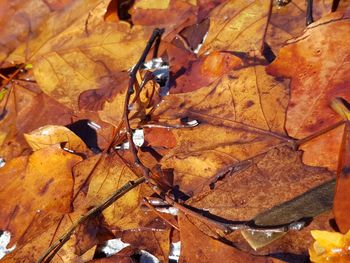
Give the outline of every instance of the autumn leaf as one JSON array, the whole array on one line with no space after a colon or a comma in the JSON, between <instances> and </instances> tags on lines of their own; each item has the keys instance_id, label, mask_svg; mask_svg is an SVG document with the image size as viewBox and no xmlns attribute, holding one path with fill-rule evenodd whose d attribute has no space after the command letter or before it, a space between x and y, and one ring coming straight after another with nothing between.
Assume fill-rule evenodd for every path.
<instances>
[{"instance_id":1,"label":"autumn leaf","mask_svg":"<svg viewBox=\"0 0 350 263\"><path fill-rule=\"evenodd\" d=\"M304 1L218 0L134 0L52 1L17 3L4 0L0 13L0 97L0 173L3 180L0 189L0 227L12 234L10 246L16 245L16 249L4 257L4 262L129 262L140 261L145 254L151 253L161 262L166 262L181 242L180 262L274 262L307 261L310 254L312 260L323 260L334 247L344 249L347 235L312 232L319 243L312 247L311 229L346 232L348 228L347 173L348 100L349 8L348 1L335 2L315 0L312 7L315 22L305 27L306 6ZM112 239L123 242L123 249L110 256L106 250Z\"/></svg>"},{"instance_id":2,"label":"autumn leaf","mask_svg":"<svg viewBox=\"0 0 350 263\"><path fill-rule=\"evenodd\" d=\"M257 0L245 1L238 0L236 1L228 1L221 4L211 11L209 15L210 25L207 38L201 49L201 53L209 52L217 50L224 50L245 52L254 51L260 51L263 45L263 40L267 23L270 2Z\"/></svg>"},{"instance_id":3,"label":"autumn leaf","mask_svg":"<svg viewBox=\"0 0 350 263\"><path fill-rule=\"evenodd\" d=\"M348 249L349 237L349 232L344 235L336 232L323 231L317 230L312 230L311 234L315 240L314 244L309 248L310 258L311 261L316 263L321 262L348 262L350 258Z\"/></svg>"},{"instance_id":4,"label":"autumn leaf","mask_svg":"<svg viewBox=\"0 0 350 263\"><path fill-rule=\"evenodd\" d=\"M185 217L187 216L181 214L179 219L181 232L188 234L181 235L182 246L185 248L181 252L180 262L196 262L200 261L211 262L275 262L284 262L277 259L256 256L246 253L219 241L209 237L203 233L193 224Z\"/></svg>"},{"instance_id":5,"label":"autumn leaf","mask_svg":"<svg viewBox=\"0 0 350 263\"><path fill-rule=\"evenodd\" d=\"M277 76L284 76L292 79L291 86L291 98L288 107L286 118L286 128L289 135L298 139L302 139L335 123L342 119L329 106L331 101L336 97L342 97L347 100L350 99L348 90L349 62L348 37L345 37L348 33L349 22L346 14L338 13L332 13L313 24L309 26L305 33L298 38L289 41L288 45L282 48L277 58L267 69L270 74ZM301 148L305 152L303 159L306 164L318 166L324 166L336 171L337 163L337 158L341 141L341 128L333 131L329 134L325 134L303 144ZM327 61L327 63L320 63L320 61Z\"/></svg>"},{"instance_id":6,"label":"autumn leaf","mask_svg":"<svg viewBox=\"0 0 350 263\"><path fill-rule=\"evenodd\" d=\"M211 214L232 222L241 222L248 221L254 218L257 214L267 210L273 206L287 201L296 196L330 179L334 176L328 170L302 165L300 154L284 147L271 150L267 153L253 160L239 170L235 171L234 169L229 170L210 185L209 184L200 192L187 201L188 205L204 210ZM253 253L262 254L278 253L280 249L286 252L300 254L305 254L310 241L308 230L304 229L296 233L289 233L277 243L273 243L266 248L253 252L239 234L237 231L230 234L225 234L219 229L202 224L197 224L203 232L211 236L217 235L232 242L238 247L244 250L249 250ZM283 219L281 215L280 222L276 222L277 225L285 224L300 219L300 218ZM316 219L313 224L318 225L319 230L325 226L322 219L318 223ZM295 244L293 240L298 240ZM294 236L291 239L289 235Z\"/></svg>"},{"instance_id":7,"label":"autumn leaf","mask_svg":"<svg viewBox=\"0 0 350 263\"><path fill-rule=\"evenodd\" d=\"M80 138L67 128L62 126L57 126L52 125L48 126L44 126L36 130L35 130L28 134L23 134L27 142L31 147L34 151L54 145L65 144L66 149L77 152L82 153L88 150L85 144Z\"/></svg>"},{"instance_id":8,"label":"autumn leaf","mask_svg":"<svg viewBox=\"0 0 350 263\"><path fill-rule=\"evenodd\" d=\"M284 114L288 97L284 83L272 78L265 73L263 66L256 60L256 64L231 71L220 78L209 86L205 86L195 91L167 96L153 114L161 121L169 122L169 120L185 118L198 121L199 125L193 128L181 129L172 129L177 141L177 146L167 153L163 158L161 162L163 168L173 168L175 176L174 184L179 184L182 189L190 192L201 186L204 182L229 166L257 155L272 147L288 140L284 135Z\"/></svg>"},{"instance_id":9,"label":"autumn leaf","mask_svg":"<svg viewBox=\"0 0 350 263\"><path fill-rule=\"evenodd\" d=\"M36 86L21 82L20 84L14 84L7 94L8 98L1 101L1 105L6 109L3 119L0 120L1 125L0 130L0 141L1 147L0 152L2 157L9 160L26 152L28 153L29 146L24 139L24 133L28 133L42 126L51 124L60 125L64 125L69 123L73 112L41 92ZM57 112L61 113L57 117Z\"/></svg>"},{"instance_id":10,"label":"autumn leaf","mask_svg":"<svg viewBox=\"0 0 350 263\"><path fill-rule=\"evenodd\" d=\"M73 187L73 180L71 172L71 168L77 163L81 161L81 157L66 152L55 146L43 148L33 153L28 157L24 156L13 159L0 170L3 181L0 198L3 204L1 207L1 225L10 231L13 236L12 241L19 246L26 243L32 237L45 231L45 226L49 225L52 221L58 220L59 216L70 211L70 207ZM36 231L29 231L34 228Z\"/></svg>"}]
</instances>

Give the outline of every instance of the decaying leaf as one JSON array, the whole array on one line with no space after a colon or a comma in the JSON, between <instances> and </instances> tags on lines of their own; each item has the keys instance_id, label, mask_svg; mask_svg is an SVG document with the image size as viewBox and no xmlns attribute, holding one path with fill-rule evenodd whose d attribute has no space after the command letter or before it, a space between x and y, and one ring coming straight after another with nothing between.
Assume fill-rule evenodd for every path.
<instances>
[{"instance_id":1,"label":"decaying leaf","mask_svg":"<svg viewBox=\"0 0 350 263\"><path fill-rule=\"evenodd\" d=\"M289 135L299 139L306 137L331 125L342 119L329 106L331 101L336 97L341 97L350 101L350 95L348 91L349 83L349 46L349 20L347 14L337 13L332 13L309 26L303 35L298 38L289 41L287 45L281 49L278 57L267 69L270 74L291 78L291 98L288 107L286 121L286 128ZM334 130L330 137L326 134L319 137L306 143L301 147L305 152L303 159L306 164L318 166L324 166L336 171L339 150L342 134L338 128L337 134Z\"/></svg>"},{"instance_id":2,"label":"decaying leaf","mask_svg":"<svg viewBox=\"0 0 350 263\"><path fill-rule=\"evenodd\" d=\"M225 221L232 222L251 220L259 213L267 211L274 206L289 200L320 184L333 178L334 175L325 169L306 166L301 162L301 152L295 152L285 147L272 149L264 155L253 160L250 165L240 171L227 173L226 176L214 184L214 188L209 185L196 195L191 198L187 203L192 206L205 211L210 215L214 215ZM281 250L291 253L300 254L307 254L306 248L310 242L308 230L304 230L294 233L293 239L298 240L295 243L287 237L281 239L265 248L252 253L264 254L269 253L277 253ZM251 250L239 234L235 232L229 235L222 234L221 232L205 225L200 225L200 229L209 235L214 236L218 235L223 238L229 240L242 249ZM290 223L296 220L292 213L279 218L280 222L288 223L288 216L290 216ZM328 221L323 221L323 220L314 223L329 230Z\"/></svg>"},{"instance_id":3,"label":"decaying leaf","mask_svg":"<svg viewBox=\"0 0 350 263\"><path fill-rule=\"evenodd\" d=\"M180 262L218 262L262 262L266 263L271 262L284 262L277 259L266 257L261 257L252 255L239 250L224 243L218 240L211 238L203 233L193 224L187 219L185 215L181 214L179 222L180 222L181 236L181 247Z\"/></svg>"}]
</instances>

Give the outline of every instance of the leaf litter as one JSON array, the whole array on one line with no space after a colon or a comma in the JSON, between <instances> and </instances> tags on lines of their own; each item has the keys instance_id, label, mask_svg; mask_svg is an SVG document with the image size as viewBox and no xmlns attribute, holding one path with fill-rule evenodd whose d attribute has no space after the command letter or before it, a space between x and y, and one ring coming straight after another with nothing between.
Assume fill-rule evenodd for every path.
<instances>
[{"instance_id":1,"label":"leaf litter","mask_svg":"<svg viewBox=\"0 0 350 263\"><path fill-rule=\"evenodd\" d=\"M314 22L305 28L304 20L307 7L298 0L279 5L272 1L235 0L231 1L155 1L90 1L87 5L83 0L72 1L51 1L45 4L29 1L24 5L4 3L1 34L1 70L1 98L0 154L4 161L0 171L3 182L1 194L1 229L11 234L10 247L16 244L16 249L4 257L3 262L68 262L141 261L152 254L160 262L168 261L171 245L181 242L180 262L208 261L259 262L286 262L306 260L309 253L315 262L325 255L318 245L313 245L310 229L348 232L346 179L347 167L347 126L350 95L348 91L348 1L340 1L337 12L331 12L332 1L314 1ZM125 247L108 257L102 252L107 240L124 241ZM323 200L311 215L296 204L308 200L305 206L312 206L314 200ZM344 245L337 242L320 244L328 249ZM337 184L332 210L332 184L336 176ZM311 232L315 240L320 240L319 232ZM346 260L346 252L339 254L340 260ZM328 191L317 193L322 184ZM273 221L276 212L281 221ZM177 213L163 213L171 208ZM260 239L248 234L259 233ZM18 14L26 14L21 21ZM19 26L10 32L16 22ZM143 50L152 32L147 48Z\"/></svg>"}]
</instances>

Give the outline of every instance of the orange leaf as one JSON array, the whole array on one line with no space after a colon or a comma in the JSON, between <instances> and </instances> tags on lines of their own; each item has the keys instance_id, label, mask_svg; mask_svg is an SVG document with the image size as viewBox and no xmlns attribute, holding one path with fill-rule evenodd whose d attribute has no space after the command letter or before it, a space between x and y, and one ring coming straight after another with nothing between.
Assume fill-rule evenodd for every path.
<instances>
[{"instance_id":1,"label":"orange leaf","mask_svg":"<svg viewBox=\"0 0 350 263\"><path fill-rule=\"evenodd\" d=\"M327 262L332 263L344 263L349 262L350 258L350 252L349 248L350 240L350 232L348 232L344 235L336 232L332 232L316 230L312 230L311 234L315 240L314 244L309 248L310 259L312 262L319 263Z\"/></svg>"},{"instance_id":2,"label":"orange leaf","mask_svg":"<svg viewBox=\"0 0 350 263\"><path fill-rule=\"evenodd\" d=\"M348 120L345 125L341 147L339 155L339 164L337 174L337 181L335 194L334 198L334 202L333 211L337 225L342 233L348 232L350 228L350 197L349 193L350 185L350 177L349 179L350 171L350 124Z\"/></svg>"},{"instance_id":3,"label":"orange leaf","mask_svg":"<svg viewBox=\"0 0 350 263\"><path fill-rule=\"evenodd\" d=\"M83 158L66 152L56 146L52 146L36 151L28 157L18 157L8 162L0 171L3 182L0 191L0 200L2 204L0 208L1 217L0 222L1 228L9 230L13 235L12 241L21 245L30 240L30 238L45 231L45 226L57 220L57 216L70 211L73 186L72 167ZM41 228L39 224L43 224Z\"/></svg>"},{"instance_id":4,"label":"orange leaf","mask_svg":"<svg viewBox=\"0 0 350 263\"><path fill-rule=\"evenodd\" d=\"M289 41L288 45L282 48L277 58L272 64L267 67L267 71L271 74L277 76L284 76L292 79L291 86L291 99L288 106L286 121L286 128L290 136L300 139L310 135L333 124L342 119L329 106L330 102L336 97L341 97L350 101L350 94L348 89L350 82L350 64L348 63L350 51L350 33L349 29L350 23L347 14L336 13L332 13L309 26L303 35L298 38ZM342 134L339 129L337 134L333 134L332 137L325 135L318 137L314 141L310 141L300 148L305 151L303 159L306 164L318 166L324 166L336 171L339 148ZM323 148L324 145L329 148Z\"/></svg>"}]
</instances>

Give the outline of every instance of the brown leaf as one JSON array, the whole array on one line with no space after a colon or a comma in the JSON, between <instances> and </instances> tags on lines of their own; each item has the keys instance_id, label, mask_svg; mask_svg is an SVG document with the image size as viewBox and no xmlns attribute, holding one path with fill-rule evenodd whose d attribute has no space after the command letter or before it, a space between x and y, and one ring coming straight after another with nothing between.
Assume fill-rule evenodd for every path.
<instances>
[{"instance_id":1,"label":"brown leaf","mask_svg":"<svg viewBox=\"0 0 350 263\"><path fill-rule=\"evenodd\" d=\"M166 262L168 261L170 245L169 240L170 233L169 229L158 230L152 231L152 229L133 229L131 230L127 230L122 232L122 236L121 238L124 243L129 243L134 247L141 250L145 250L158 258L162 262Z\"/></svg>"},{"instance_id":2,"label":"brown leaf","mask_svg":"<svg viewBox=\"0 0 350 263\"><path fill-rule=\"evenodd\" d=\"M1 34L0 44L1 48L0 53L0 60L2 61L19 45L27 38L40 32L40 25L51 16L54 11L59 11L72 5L73 1L71 0L57 0L39 1L31 0L24 2L21 1L1 0L0 21L0 36Z\"/></svg>"},{"instance_id":3,"label":"brown leaf","mask_svg":"<svg viewBox=\"0 0 350 263\"><path fill-rule=\"evenodd\" d=\"M171 1L167 0L152 1L146 0L141 0L136 2L132 10L131 14L132 18L132 22L136 25L141 25L150 26L154 25L158 27L166 26L170 30L180 25L185 22L190 21L194 22L195 17L194 14L196 10L196 6L192 4L185 1L179 0L175 0Z\"/></svg>"},{"instance_id":4,"label":"brown leaf","mask_svg":"<svg viewBox=\"0 0 350 263\"><path fill-rule=\"evenodd\" d=\"M224 243L214 239L206 235L202 232L190 221L181 212L179 219L179 223L181 234L181 250L179 263L180 262L184 263L189 262L258 262L282 262L282 261L268 257L263 257L255 256L245 252L239 250Z\"/></svg>"},{"instance_id":5,"label":"brown leaf","mask_svg":"<svg viewBox=\"0 0 350 263\"><path fill-rule=\"evenodd\" d=\"M57 219L57 215L69 212L71 208L71 202L73 186L73 180L71 172L72 167L81 160L81 157L65 152L56 146L51 146L37 151L27 157L19 157L10 161L0 170L3 183L1 187L1 192L0 197L2 205L0 209L2 215L0 222L2 229L7 229L12 233L13 237L12 241L16 242L20 245L25 244L30 238L43 232L46 226ZM37 231L29 231L34 229Z\"/></svg>"},{"instance_id":6,"label":"brown leaf","mask_svg":"<svg viewBox=\"0 0 350 263\"><path fill-rule=\"evenodd\" d=\"M212 10L209 15L210 22L210 26L207 37L200 51L201 54L217 50L248 52L254 50L259 51L262 47L265 31L267 24L268 16L270 5L270 1L252 0L236 0L234 1L227 1L221 4Z\"/></svg>"},{"instance_id":7,"label":"brown leaf","mask_svg":"<svg viewBox=\"0 0 350 263\"><path fill-rule=\"evenodd\" d=\"M22 154L29 151L29 147L26 142L23 133L28 133L42 126L51 124L56 125L64 125L69 124L72 111L57 102L38 90L36 85L30 86L22 83L13 85L10 92L5 114L4 118L0 120L0 142L1 146L0 153L3 158L9 160ZM2 107L6 104L6 99L1 102Z\"/></svg>"},{"instance_id":8,"label":"brown leaf","mask_svg":"<svg viewBox=\"0 0 350 263\"><path fill-rule=\"evenodd\" d=\"M222 52L215 51L201 57L192 63L190 67L185 74L176 79L176 85L170 89L170 93L174 94L181 93L190 92L195 90L209 85L223 75L234 69L236 69L241 66L243 63L240 58L231 54Z\"/></svg>"},{"instance_id":9,"label":"brown leaf","mask_svg":"<svg viewBox=\"0 0 350 263\"><path fill-rule=\"evenodd\" d=\"M287 147L282 147L271 150L264 155L254 159L250 166L246 167L240 171L229 173L214 185L215 186L213 190L208 186L201 192L188 201L188 204L197 208L202 209L225 220L238 221L250 220L258 214L276 205L289 200L322 183L331 179L334 175L325 169L321 168L306 166L301 162L301 152L295 152ZM272 253L305 253L311 239L306 237L310 233L304 229L290 238L286 237L278 242L274 242L265 249L262 249L257 252L253 252L249 247L235 231L233 234L227 235L219 234L220 236L233 242L237 246L255 253L263 254ZM218 231L212 229L207 226L201 226L201 230L211 235L218 235ZM326 226L330 227L328 223L329 217L321 219L318 227L323 228ZM285 236L290 236L290 232Z\"/></svg>"},{"instance_id":10,"label":"brown leaf","mask_svg":"<svg viewBox=\"0 0 350 263\"><path fill-rule=\"evenodd\" d=\"M277 59L267 68L268 72L273 75L287 77L292 79L291 86L291 99L288 107L286 123L286 128L290 136L297 138L303 138L331 125L341 119L329 106L332 99L336 97L342 97L350 101L350 93L348 92L350 69L348 61L349 57L349 23L348 16L340 13L333 13L328 16L309 26L307 30L301 37L291 40L280 52ZM306 164L318 166L324 166L336 171L337 159L339 151L341 133L333 134L332 137L325 135L303 145L302 148L305 152L303 159ZM319 62L324 60L324 64ZM327 148L323 148L326 144Z\"/></svg>"},{"instance_id":11,"label":"brown leaf","mask_svg":"<svg viewBox=\"0 0 350 263\"><path fill-rule=\"evenodd\" d=\"M164 128L144 128L144 138L147 144L148 145L154 147L162 147L171 148L175 147L176 143L176 139L173 133L170 129Z\"/></svg>"},{"instance_id":12,"label":"brown leaf","mask_svg":"<svg viewBox=\"0 0 350 263\"><path fill-rule=\"evenodd\" d=\"M270 46L276 54L285 43L289 39L300 36L306 28L306 16L307 2L303 0L293 0L283 6L279 6L276 4L273 5L272 11L266 35L266 41ZM333 0L313 0L313 17L314 21L318 20L325 15L330 13ZM342 6L346 4L347 1L340 1ZM338 10L339 12L340 6Z\"/></svg>"},{"instance_id":13,"label":"brown leaf","mask_svg":"<svg viewBox=\"0 0 350 263\"><path fill-rule=\"evenodd\" d=\"M266 74L263 66L259 65L246 67L223 76L212 84L195 91L182 94L170 95L166 97L154 114L154 119L165 120L178 119L186 117L197 120L200 124L194 128L172 129L177 141L177 146L167 153L161 161L162 168L173 168L175 173L174 185L179 185L182 190L189 193L200 187L206 181L235 163L248 159L284 141L284 113L288 97L284 83L270 77Z\"/></svg>"},{"instance_id":14,"label":"brown leaf","mask_svg":"<svg viewBox=\"0 0 350 263\"><path fill-rule=\"evenodd\" d=\"M121 187L128 182L137 179L137 176L126 166L118 155L114 154L110 155L101 155L101 160L92 162L90 164L91 166L86 170L90 170L93 167L91 171L87 193L85 201L74 206L80 209L86 209L98 205L113 193L117 189ZM115 202L102 213L105 219L106 224L112 229L118 229L122 230L141 227L145 225L155 217L152 213L152 217L146 212L140 210L141 201L144 196L150 196L153 192L147 187L141 185L130 191Z\"/></svg>"},{"instance_id":15,"label":"brown leaf","mask_svg":"<svg viewBox=\"0 0 350 263\"><path fill-rule=\"evenodd\" d=\"M132 27L122 22L117 24L104 22L103 15L107 6L107 1L96 1L83 2L78 0L61 12L54 12L42 27L41 32L35 38L31 38L20 46L8 57L6 61L19 61L33 64L34 75L40 87L43 91L63 104L73 109L78 109L78 98L80 93L86 90L103 86L107 82L113 82L113 71L127 70L136 62L142 50L151 29L143 28L139 26Z\"/></svg>"},{"instance_id":16,"label":"brown leaf","mask_svg":"<svg viewBox=\"0 0 350 263\"><path fill-rule=\"evenodd\" d=\"M31 147L33 151L34 151L55 145L63 143L65 144L64 147L68 149L79 153L83 153L88 151L87 147L81 139L69 129L63 126L51 125L46 125L27 134L23 134L27 142Z\"/></svg>"}]
</instances>

